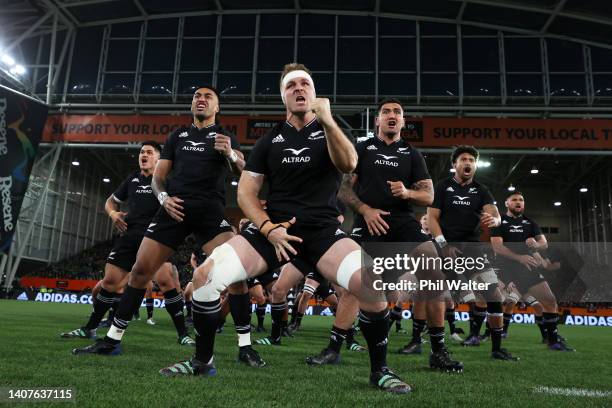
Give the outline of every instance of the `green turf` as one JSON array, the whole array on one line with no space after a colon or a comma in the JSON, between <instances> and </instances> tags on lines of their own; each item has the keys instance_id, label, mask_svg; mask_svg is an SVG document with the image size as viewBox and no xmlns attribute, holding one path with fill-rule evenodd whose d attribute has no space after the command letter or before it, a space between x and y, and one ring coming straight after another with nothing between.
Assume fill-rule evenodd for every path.
<instances>
[{"instance_id":1,"label":"green turf","mask_svg":"<svg viewBox=\"0 0 612 408\"><path fill-rule=\"evenodd\" d=\"M312 368L303 363L306 356L319 351L326 345L331 317L305 317L301 331L292 339L283 339L283 346L257 346L269 366L263 369L252 369L236 363L236 337L231 321L217 338L215 359L219 374L213 378L166 379L157 373L159 369L189 356L192 350L177 344L172 324L165 310L155 309L156 326L147 326L143 320L131 324L123 341L124 355L115 357L70 355L71 348L88 344L88 340L67 340L58 338L58 333L76 328L85 323L90 307L82 305L0 301L0 387L71 387L76 390L78 406L135 407L226 406L303 406L452 407L599 407L612 406L612 398L554 396L534 393L534 386L567 387L605 391L612 391L612 330L608 328L561 326L562 333L578 351L574 353L550 352L539 341L539 332L535 326L514 325L505 346L522 359L519 363L493 361L489 358L490 344L468 349L450 345L453 356L464 362L467 369L461 374L434 373L427 368L427 353L420 356L401 356L394 353L407 339L407 335L390 334L388 364L413 386L413 393L403 396L388 395L368 386L368 359L366 353L342 352L342 364L338 366ZM268 314L265 325L271 325ZM360 334L357 339L364 344Z\"/></svg>"}]
</instances>

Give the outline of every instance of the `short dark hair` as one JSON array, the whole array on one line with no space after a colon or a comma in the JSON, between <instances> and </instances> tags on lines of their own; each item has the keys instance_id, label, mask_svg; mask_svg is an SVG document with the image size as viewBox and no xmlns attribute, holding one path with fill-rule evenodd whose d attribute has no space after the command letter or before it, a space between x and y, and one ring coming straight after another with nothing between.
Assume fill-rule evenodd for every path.
<instances>
[{"instance_id":1,"label":"short dark hair","mask_svg":"<svg viewBox=\"0 0 612 408\"><path fill-rule=\"evenodd\" d=\"M384 99L380 101L377 107L377 113L381 113L380 112L382 108L385 104L393 103L398 104L402 107L402 111L403 110L403 106L402 102L399 99L395 98L384 98Z\"/></svg>"},{"instance_id":2,"label":"short dark hair","mask_svg":"<svg viewBox=\"0 0 612 408\"><path fill-rule=\"evenodd\" d=\"M162 148L160 144L157 142L153 140L146 140L148 141L143 141L141 144L141 149L146 145L151 146L160 153L161 153Z\"/></svg>"},{"instance_id":3,"label":"short dark hair","mask_svg":"<svg viewBox=\"0 0 612 408\"><path fill-rule=\"evenodd\" d=\"M194 93L199 89L205 88L210 90L216 95L219 100L221 99L220 94L220 93L217 88L211 85L205 84L200 86L199 86L195 89Z\"/></svg>"},{"instance_id":4,"label":"short dark hair","mask_svg":"<svg viewBox=\"0 0 612 408\"><path fill-rule=\"evenodd\" d=\"M476 159L474 160L478 160L479 156L479 153L477 149L472 146L466 145L458 145L454 150L451 155L451 162L454 164L459 156L464 153L467 153L471 155Z\"/></svg>"},{"instance_id":5,"label":"short dark hair","mask_svg":"<svg viewBox=\"0 0 612 408\"><path fill-rule=\"evenodd\" d=\"M523 196L523 193L515 190L516 191L508 192L504 200L506 201L507 200L512 196L515 195L519 195Z\"/></svg>"}]
</instances>

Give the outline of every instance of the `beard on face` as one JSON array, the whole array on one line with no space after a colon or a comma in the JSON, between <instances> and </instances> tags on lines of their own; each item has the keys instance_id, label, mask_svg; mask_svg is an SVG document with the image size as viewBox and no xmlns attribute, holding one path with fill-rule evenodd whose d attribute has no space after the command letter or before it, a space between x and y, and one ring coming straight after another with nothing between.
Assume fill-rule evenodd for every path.
<instances>
[{"instance_id":1,"label":"beard on face","mask_svg":"<svg viewBox=\"0 0 612 408\"><path fill-rule=\"evenodd\" d=\"M521 215L523 211L521 210L523 209L519 209L512 207L511 206L510 211L511 213L516 216Z\"/></svg>"},{"instance_id":2,"label":"beard on face","mask_svg":"<svg viewBox=\"0 0 612 408\"><path fill-rule=\"evenodd\" d=\"M197 113L193 116L199 121L204 121L206 118L204 114L200 113Z\"/></svg>"}]
</instances>

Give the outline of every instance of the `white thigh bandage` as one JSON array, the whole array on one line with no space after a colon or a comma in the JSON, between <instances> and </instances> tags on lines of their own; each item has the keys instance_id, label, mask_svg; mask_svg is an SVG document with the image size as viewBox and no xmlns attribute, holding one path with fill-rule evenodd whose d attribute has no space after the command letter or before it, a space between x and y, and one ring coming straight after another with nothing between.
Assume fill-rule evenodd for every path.
<instances>
[{"instance_id":1,"label":"white thigh bandage","mask_svg":"<svg viewBox=\"0 0 612 408\"><path fill-rule=\"evenodd\" d=\"M518 303L518 302L520 299L520 295L517 293L513 291L511 291L505 293L505 299L504 303Z\"/></svg>"},{"instance_id":2,"label":"white thigh bandage","mask_svg":"<svg viewBox=\"0 0 612 408\"><path fill-rule=\"evenodd\" d=\"M362 259L361 250L354 250L354 251L345 256L339 266L336 279L338 284L349 291L349 283L351 278L353 274L361 269L362 265Z\"/></svg>"},{"instance_id":3,"label":"white thigh bandage","mask_svg":"<svg viewBox=\"0 0 612 408\"><path fill-rule=\"evenodd\" d=\"M474 291L468 290L470 291L462 291L459 296L458 303L466 303L475 302L476 298L473 292Z\"/></svg>"},{"instance_id":4,"label":"white thigh bandage","mask_svg":"<svg viewBox=\"0 0 612 408\"><path fill-rule=\"evenodd\" d=\"M496 274L493 268L488 268L483 271L478 273L475 273L471 278L471 280L479 283L492 284L496 284L498 283L498 279Z\"/></svg>"},{"instance_id":5,"label":"white thigh bandage","mask_svg":"<svg viewBox=\"0 0 612 408\"><path fill-rule=\"evenodd\" d=\"M198 288L193 291L193 299L202 302L209 302L219 299L221 292L227 288L231 284L247 279L247 273L243 266L237 253L231 245L224 243L216 248L208 258L213 261L213 265L208 274L207 281L202 287Z\"/></svg>"},{"instance_id":6,"label":"white thigh bandage","mask_svg":"<svg viewBox=\"0 0 612 408\"><path fill-rule=\"evenodd\" d=\"M538 303L538 301L535 297L530 294L526 294L522 296L522 300L527 306L531 306L537 303Z\"/></svg>"}]
</instances>

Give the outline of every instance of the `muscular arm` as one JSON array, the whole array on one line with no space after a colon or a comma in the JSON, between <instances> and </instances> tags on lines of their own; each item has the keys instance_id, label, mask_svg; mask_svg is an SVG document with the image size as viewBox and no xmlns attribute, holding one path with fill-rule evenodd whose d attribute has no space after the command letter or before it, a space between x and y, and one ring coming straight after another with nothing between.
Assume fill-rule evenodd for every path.
<instances>
[{"instance_id":1,"label":"muscular arm","mask_svg":"<svg viewBox=\"0 0 612 408\"><path fill-rule=\"evenodd\" d=\"M535 238L537 245L534 249L539 250L546 250L548 247L548 245L546 237L542 234L538 235Z\"/></svg>"},{"instance_id":2,"label":"muscular arm","mask_svg":"<svg viewBox=\"0 0 612 408\"><path fill-rule=\"evenodd\" d=\"M516 261L520 261L521 255L517 254L504 245L503 237L491 237L491 244L495 253L500 255L506 258Z\"/></svg>"},{"instance_id":3,"label":"muscular arm","mask_svg":"<svg viewBox=\"0 0 612 408\"><path fill-rule=\"evenodd\" d=\"M427 220L429 229L433 237L437 237L443 234L440 224L440 218L441 210L437 208L429 207L427 209Z\"/></svg>"},{"instance_id":4,"label":"muscular arm","mask_svg":"<svg viewBox=\"0 0 612 408\"><path fill-rule=\"evenodd\" d=\"M173 162L170 160L160 159L157 164L153 175L152 188L156 197L158 197L161 192L166 192L166 185L167 177L170 172L172 168Z\"/></svg>"},{"instance_id":5,"label":"muscular arm","mask_svg":"<svg viewBox=\"0 0 612 408\"><path fill-rule=\"evenodd\" d=\"M432 204L434 198L433 183L431 179L423 179L413 184L409 190L408 199L417 205L422 206L428 206Z\"/></svg>"},{"instance_id":6,"label":"muscular arm","mask_svg":"<svg viewBox=\"0 0 612 408\"><path fill-rule=\"evenodd\" d=\"M235 154L236 152L237 158L236 162L232 162L230 158L228 156L227 161L230 169L234 175L240 175L245 166L245 162L243 153L235 149L232 149Z\"/></svg>"},{"instance_id":7,"label":"muscular arm","mask_svg":"<svg viewBox=\"0 0 612 408\"><path fill-rule=\"evenodd\" d=\"M496 205L491 204L487 204L483 206L483 213L486 214L482 216L480 220L488 224L494 220L495 225L487 225L490 227L497 226L501 225L501 217L498 210ZM488 213L488 217L484 216Z\"/></svg>"},{"instance_id":8,"label":"muscular arm","mask_svg":"<svg viewBox=\"0 0 612 408\"><path fill-rule=\"evenodd\" d=\"M357 153L353 145L332 118L331 121L322 123L326 136L327 145L331 160L338 170L343 173L350 173L357 167Z\"/></svg>"},{"instance_id":9,"label":"muscular arm","mask_svg":"<svg viewBox=\"0 0 612 408\"><path fill-rule=\"evenodd\" d=\"M353 174L344 174L340 187L338 195L338 198L356 213L362 214L364 206L366 207L368 206L359 199L354 191L353 187L357 179L357 175Z\"/></svg>"},{"instance_id":10,"label":"muscular arm","mask_svg":"<svg viewBox=\"0 0 612 408\"><path fill-rule=\"evenodd\" d=\"M263 185L264 179L264 175L255 175L252 173L247 171L242 173L240 179L237 191L237 200L240 208L248 219L252 221L259 229L263 222L269 219L269 217L263 208L259 199L259 193Z\"/></svg>"},{"instance_id":11,"label":"muscular arm","mask_svg":"<svg viewBox=\"0 0 612 408\"><path fill-rule=\"evenodd\" d=\"M105 210L108 216L111 217L113 212L118 212L119 210L119 205L115 200L112 195L107 198L107 199L105 203Z\"/></svg>"}]
</instances>

